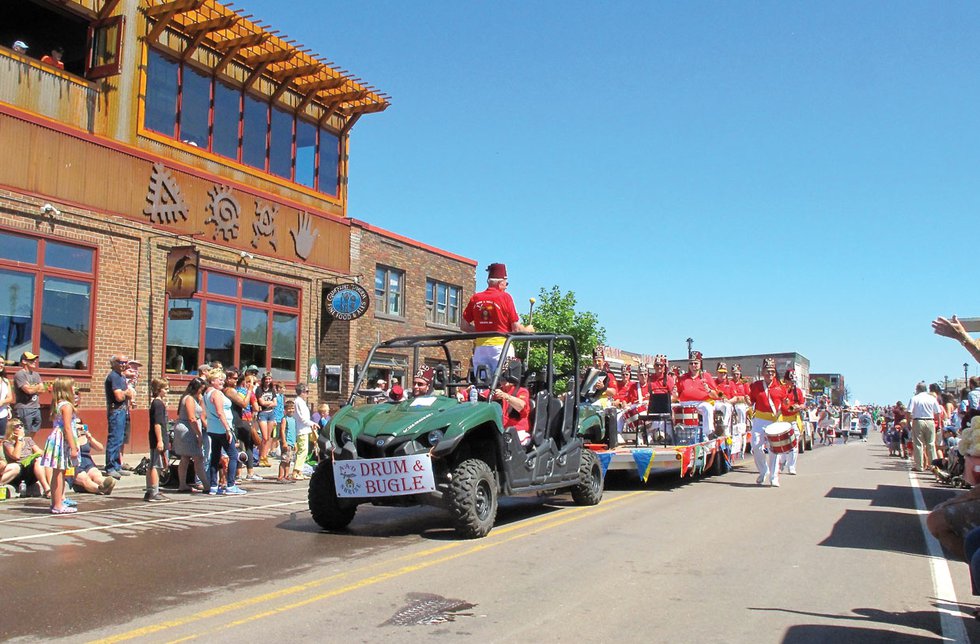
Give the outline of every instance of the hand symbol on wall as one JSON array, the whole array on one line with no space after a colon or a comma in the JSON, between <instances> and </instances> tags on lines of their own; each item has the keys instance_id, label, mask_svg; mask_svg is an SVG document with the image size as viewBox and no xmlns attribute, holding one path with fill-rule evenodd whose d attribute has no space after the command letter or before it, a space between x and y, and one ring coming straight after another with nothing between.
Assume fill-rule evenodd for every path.
<instances>
[{"instance_id":1,"label":"hand symbol on wall","mask_svg":"<svg viewBox=\"0 0 980 644\"><path fill-rule=\"evenodd\" d=\"M296 255L305 261L309 256L312 251L313 244L320 231L312 228L313 223L311 215L305 211L299 213L298 220L298 225L296 230L289 230L294 242Z\"/></svg>"}]
</instances>

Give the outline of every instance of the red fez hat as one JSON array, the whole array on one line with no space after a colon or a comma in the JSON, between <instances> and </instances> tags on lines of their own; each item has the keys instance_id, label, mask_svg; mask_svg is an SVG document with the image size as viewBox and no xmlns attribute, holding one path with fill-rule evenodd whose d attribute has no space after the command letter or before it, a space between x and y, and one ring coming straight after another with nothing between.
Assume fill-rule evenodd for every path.
<instances>
[{"instance_id":1,"label":"red fez hat","mask_svg":"<svg viewBox=\"0 0 980 644\"><path fill-rule=\"evenodd\" d=\"M507 279L507 274L506 265L502 263L493 263L488 266L487 270L489 274L489 279Z\"/></svg>"},{"instance_id":2,"label":"red fez hat","mask_svg":"<svg viewBox=\"0 0 980 644\"><path fill-rule=\"evenodd\" d=\"M426 381L426 383L431 384L433 380L434 375L434 371L431 367L427 366L422 366L416 371L414 378L419 379Z\"/></svg>"}]
</instances>

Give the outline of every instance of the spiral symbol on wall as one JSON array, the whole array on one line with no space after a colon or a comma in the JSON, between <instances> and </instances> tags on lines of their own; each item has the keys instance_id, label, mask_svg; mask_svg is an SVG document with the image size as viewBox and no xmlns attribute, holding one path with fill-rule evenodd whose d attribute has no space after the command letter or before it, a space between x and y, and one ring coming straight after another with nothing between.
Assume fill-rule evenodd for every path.
<instances>
[{"instance_id":1,"label":"spiral symbol on wall","mask_svg":"<svg viewBox=\"0 0 980 644\"><path fill-rule=\"evenodd\" d=\"M238 201L232 194L231 186L221 186L215 185L208 193L210 200L206 208L212 213L204 222L204 224L215 224L212 239L216 239L220 232L225 242L238 238L240 211L240 206Z\"/></svg>"}]
</instances>

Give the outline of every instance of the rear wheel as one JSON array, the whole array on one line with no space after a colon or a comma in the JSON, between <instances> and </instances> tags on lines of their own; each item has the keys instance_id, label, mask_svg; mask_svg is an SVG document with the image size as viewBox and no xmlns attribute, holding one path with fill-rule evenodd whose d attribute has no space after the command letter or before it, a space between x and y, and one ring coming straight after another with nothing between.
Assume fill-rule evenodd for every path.
<instances>
[{"instance_id":1,"label":"rear wheel","mask_svg":"<svg viewBox=\"0 0 980 644\"><path fill-rule=\"evenodd\" d=\"M469 459L462 462L453 470L449 490L448 507L453 519L454 528L458 535L464 538L480 538L486 536L491 530L495 522L498 500L498 491L496 479L493 472L487 463L479 459Z\"/></svg>"},{"instance_id":2,"label":"rear wheel","mask_svg":"<svg viewBox=\"0 0 980 644\"><path fill-rule=\"evenodd\" d=\"M308 504L313 519L318 525L327 530L339 530L347 527L354 517L356 512L356 505L348 505L338 499L334 481L333 463L329 459L320 462L316 468L310 480L308 495Z\"/></svg>"},{"instance_id":3,"label":"rear wheel","mask_svg":"<svg viewBox=\"0 0 980 644\"><path fill-rule=\"evenodd\" d=\"M599 503L602 497L604 485L601 466L597 457L591 450L583 450L579 471L579 483L571 489L572 498L577 505L595 505Z\"/></svg>"}]
</instances>

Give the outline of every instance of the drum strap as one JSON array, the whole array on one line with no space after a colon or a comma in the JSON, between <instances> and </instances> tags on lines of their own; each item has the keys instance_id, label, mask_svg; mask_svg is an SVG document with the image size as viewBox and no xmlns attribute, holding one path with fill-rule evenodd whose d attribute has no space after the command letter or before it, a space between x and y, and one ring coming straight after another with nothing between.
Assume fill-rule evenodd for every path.
<instances>
[{"instance_id":1,"label":"drum strap","mask_svg":"<svg viewBox=\"0 0 980 644\"><path fill-rule=\"evenodd\" d=\"M770 395L769 386L764 377L763 379L763 383L764 389L770 409L772 414L778 414L778 410L775 409L773 401Z\"/></svg>"}]
</instances>

